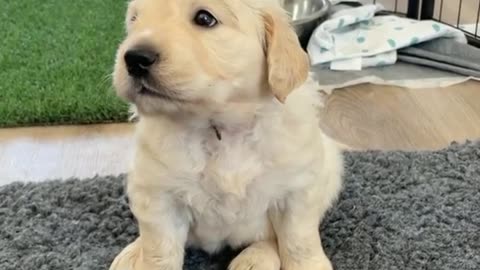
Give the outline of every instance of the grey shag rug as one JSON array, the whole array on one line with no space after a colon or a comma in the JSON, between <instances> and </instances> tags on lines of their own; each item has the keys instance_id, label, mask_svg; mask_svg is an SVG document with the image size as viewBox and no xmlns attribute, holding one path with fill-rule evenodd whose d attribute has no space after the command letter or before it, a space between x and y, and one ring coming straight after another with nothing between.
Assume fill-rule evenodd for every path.
<instances>
[{"instance_id":1,"label":"grey shag rug","mask_svg":"<svg viewBox=\"0 0 480 270\"><path fill-rule=\"evenodd\" d=\"M356 152L346 153L346 183L341 198L322 223L321 230L326 252L337 270L368 269L454 269L469 270L480 269L480 143L470 143L463 145L454 144L447 149L434 152ZM32 184L17 183L0 187L0 270L38 270L75 269L88 270L107 269L115 255L137 236L135 222L127 206L123 188L124 176L81 180L57 181ZM226 250L214 257L197 250L187 250L185 270L226 269L227 264L238 251Z\"/></svg>"}]
</instances>

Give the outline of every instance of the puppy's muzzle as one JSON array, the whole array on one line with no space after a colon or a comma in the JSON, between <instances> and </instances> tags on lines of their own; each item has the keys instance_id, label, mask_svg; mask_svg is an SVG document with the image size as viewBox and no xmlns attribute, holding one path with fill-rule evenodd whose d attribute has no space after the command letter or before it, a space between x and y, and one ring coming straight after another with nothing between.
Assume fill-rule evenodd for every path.
<instances>
[{"instance_id":1,"label":"puppy's muzzle","mask_svg":"<svg viewBox=\"0 0 480 270\"><path fill-rule=\"evenodd\" d=\"M141 78L146 77L149 73L152 66L158 61L159 54L152 49L139 47L135 48L129 50L125 53L124 58L127 69L130 76L137 78Z\"/></svg>"}]
</instances>

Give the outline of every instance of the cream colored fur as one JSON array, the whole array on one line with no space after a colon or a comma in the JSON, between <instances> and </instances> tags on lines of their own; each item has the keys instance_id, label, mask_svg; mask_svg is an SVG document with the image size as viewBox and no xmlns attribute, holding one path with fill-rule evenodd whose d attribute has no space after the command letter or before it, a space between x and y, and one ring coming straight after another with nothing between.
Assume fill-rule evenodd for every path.
<instances>
[{"instance_id":1,"label":"cream colored fur","mask_svg":"<svg viewBox=\"0 0 480 270\"><path fill-rule=\"evenodd\" d=\"M140 236L117 256L111 266L110 270L182 270L185 246L199 247L209 252L216 252L226 245L234 247L248 246L230 265L230 270L328 270L332 267L322 248L318 228L322 218L340 192L343 166L340 152L335 142L323 134L318 126L317 109L321 101L314 82L308 78L308 61L276 0L133 0L127 14L127 37L120 47L115 68L114 81L118 94L136 105L139 116L136 131L137 148L128 181L127 191L131 204L131 209L138 221ZM125 51L140 43L146 43L158 50L164 58L152 70L152 81L141 81L154 91L162 91L181 98L182 102L138 95L138 82L128 76L123 59ZM207 8L223 23L212 29L201 29L191 24L191 17L197 8ZM216 127L221 135L219 141L212 126Z\"/></svg>"}]
</instances>

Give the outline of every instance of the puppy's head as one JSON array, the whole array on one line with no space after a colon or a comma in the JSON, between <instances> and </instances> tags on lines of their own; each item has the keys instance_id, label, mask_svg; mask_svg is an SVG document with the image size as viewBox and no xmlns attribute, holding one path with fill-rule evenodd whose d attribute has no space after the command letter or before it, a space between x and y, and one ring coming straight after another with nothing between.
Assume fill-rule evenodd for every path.
<instances>
[{"instance_id":1,"label":"puppy's head","mask_svg":"<svg viewBox=\"0 0 480 270\"><path fill-rule=\"evenodd\" d=\"M146 114L188 112L214 112L233 102L254 102L263 97L273 95L283 102L289 93L306 79L309 64L307 56L300 46L297 37L288 22L288 18L275 0L132 0L129 5L126 20L127 36L118 49L114 74L114 85L119 96L135 104L140 112Z\"/></svg>"}]
</instances>

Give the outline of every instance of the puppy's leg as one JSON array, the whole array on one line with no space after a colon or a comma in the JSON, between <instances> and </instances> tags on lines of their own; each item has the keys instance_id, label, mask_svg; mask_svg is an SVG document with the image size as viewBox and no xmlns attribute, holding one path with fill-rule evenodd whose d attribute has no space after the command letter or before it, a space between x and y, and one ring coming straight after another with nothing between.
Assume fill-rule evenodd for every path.
<instances>
[{"instance_id":1,"label":"puppy's leg","mask_svg":"<svg viewBox=\"0 0 480 270\"><path fill-rule=\"evenodd\" d=\"M117 257L112 264L110 270L181 270L183 266L185 245L188 233L188 220L184 214L168 195L157 196L153 197L149 196L147 192L130 195L131 205L131 209L138 221L140 236L136 241L125 248Z\"/></svg>"},{"instance_id":2,"label":"puppy's leg","mask_svg":"<svg viewBox=\"0 0 480 270\"><path fill-rule=\"evenodd\" d=\"M263 241L256 242L251 245L240 253L232 262L229 267L229 270L280 270L280 259L278 255L277 249L277 245L275 240L267 240Z\"/></svg>"},{"instance_id":3,"label":"puppy's leg","mask_svg":"<svg viewBox=\"0 0 480 270\"><path fill-rule=\"evenodd\" d=\"M323 216L337 195L340 187L340 180L334 179L337 181L322 187L313 187L301 192L289 195L282 205L271 210L270 215L278 240L278 248L283 270L329 270L333 269L331 264L322 247L319 231L319 225Z\"/></svg>"}]
</instances>

